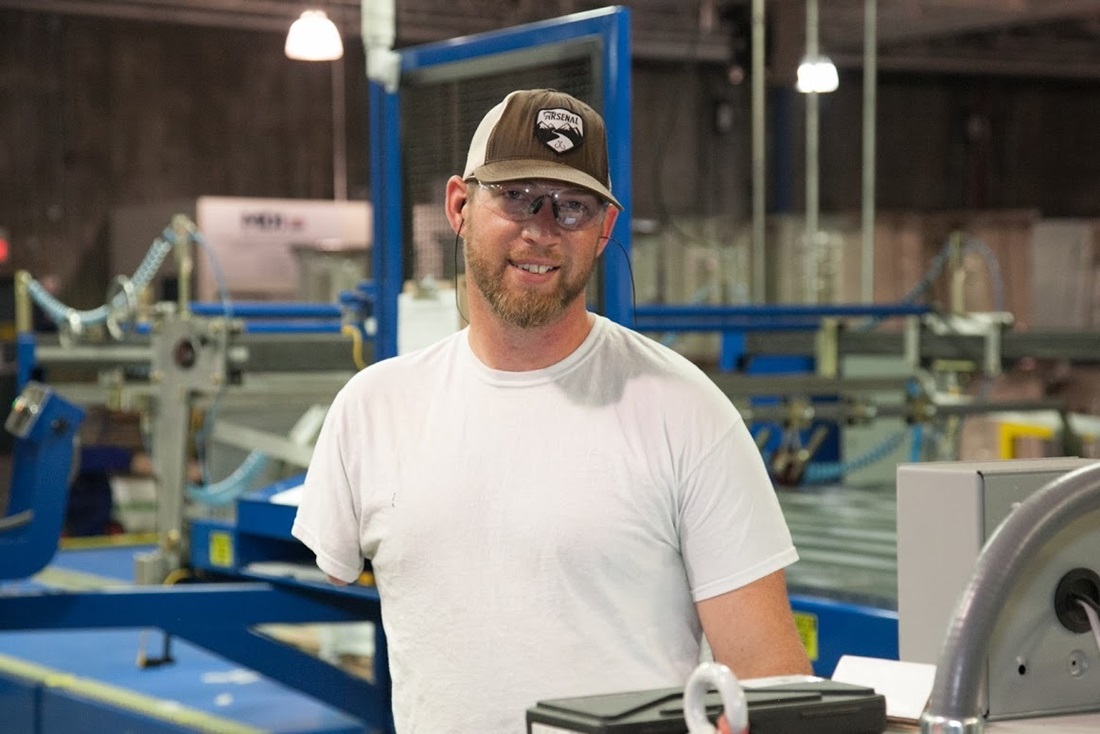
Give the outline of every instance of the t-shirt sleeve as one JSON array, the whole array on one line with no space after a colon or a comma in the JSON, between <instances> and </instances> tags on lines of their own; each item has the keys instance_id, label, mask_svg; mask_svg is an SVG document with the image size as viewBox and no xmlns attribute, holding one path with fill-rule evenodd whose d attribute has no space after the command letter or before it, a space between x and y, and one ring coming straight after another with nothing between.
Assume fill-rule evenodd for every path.
<instances>
[{"instance_id":1,"label":"t-shirt sleeve","mask_svg":"<svg viewBox=\"0 0 1100 734\"><path fill-rule=\"evenodd\" d=\"M736 589L793 563L798 557L771 481L758 449L739 414L733 424L700 458L686 478L682 490L680 505L681 547L693 599L699 601Z\"/></svg>"},{"instance_id":2,"label":"t-shirt sleeve","mask_svg":"<svg viewBox=\"0 0 1100 734\"><path fill-rule=\"evenodd\" d=\"M353 428L345 390L340 392L329 410L314 448L291 533L315 553L317 566L326 574L350 583L359 578L364 566L359 537L361 501L348 471L346 444Z\"/></svg>"}]
</instances>

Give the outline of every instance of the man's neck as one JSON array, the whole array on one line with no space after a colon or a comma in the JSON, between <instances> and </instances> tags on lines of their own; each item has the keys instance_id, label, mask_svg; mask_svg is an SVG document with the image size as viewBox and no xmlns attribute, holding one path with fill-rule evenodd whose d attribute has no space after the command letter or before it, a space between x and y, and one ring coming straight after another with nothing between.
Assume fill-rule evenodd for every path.
<instances>
[{"instance_id":1,"label":"man's neck","mask_svg":"<svg viewBox=\"0 0 1100 734\"><path fill-rule=\"evenodd\" d=\"M581 303L579 308L568 311L557 322L536 328L522 328L500 322L496 316L491 314L480 314L483 318L477 318L473 313L469 330L469 341L471 348L482 363L492 369L515 372L536 370L548 367L559 362L574 352L590 333L595 318Z\"/></svg>"}]
</instances>

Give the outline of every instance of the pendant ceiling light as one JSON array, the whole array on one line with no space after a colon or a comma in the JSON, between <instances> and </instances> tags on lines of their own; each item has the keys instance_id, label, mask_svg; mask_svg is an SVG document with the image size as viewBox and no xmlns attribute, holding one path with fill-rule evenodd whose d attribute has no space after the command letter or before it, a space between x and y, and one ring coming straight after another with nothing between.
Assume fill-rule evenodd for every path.
<instances>
[{"instance_id":1,"label":"pendant ceiling light","mask_svg":"<svg viewBox=\"0 0 1100 734\"><path fill-rule=\"evenodd\" d=\"M330 61L343 57L343 46L339 31L336 26L323 10L307 10L290 26L285 45L285 54L290 59L310 61Z\"/></svg>"}]
</instances>

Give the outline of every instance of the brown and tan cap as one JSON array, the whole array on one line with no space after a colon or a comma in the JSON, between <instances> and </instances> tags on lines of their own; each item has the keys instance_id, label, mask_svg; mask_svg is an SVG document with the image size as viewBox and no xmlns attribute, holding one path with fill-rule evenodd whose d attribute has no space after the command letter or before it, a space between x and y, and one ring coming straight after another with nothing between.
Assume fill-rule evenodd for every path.
<instances>
[{"instance_id":1,"label":"brown and tan cap","mask_svg":"<svg viewBox=\"0 0 1100 734\"><path fill-rule=\"evenodd\" d=\"M545 179L574 184L590 190L605 198L621 210L622 206L611 193L605 124L601 116L588 105L568 94L547 89L513 91L486 114L475 131L470 147L463 178L489 183L521 179Z\"/></svg>"}]
</instances>

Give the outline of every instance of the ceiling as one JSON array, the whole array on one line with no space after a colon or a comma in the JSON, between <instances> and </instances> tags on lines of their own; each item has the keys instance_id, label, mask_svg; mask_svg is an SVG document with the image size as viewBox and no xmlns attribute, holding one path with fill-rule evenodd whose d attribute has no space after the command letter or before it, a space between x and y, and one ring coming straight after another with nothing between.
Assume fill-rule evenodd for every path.
<instances>
[{"instance_id":1,"label":"ceiling","mask_svg":"<svg viewBox=\"0 0 1100 734\"><path fill-rule=\"evenodd\" d=\"M876 0L818 0L820 48L843 68L863 64L865 15L870 4L875 8L879 68L888 70L1076 78L1100 78L1100 0ZM305 7L324 7L348 36L360 36L360 0L0 0L0 9L283 32ZM748 34L750 0L628 0L619 4L632 8L632 45L636 58L726 63L736 38ZM396 0L397 47L440 40L578 12L610 4L585 0ZM766 0L770 40L774 48L784 40L801 48L805 29L805 0Z\"/></svg>"}]
</instances>

